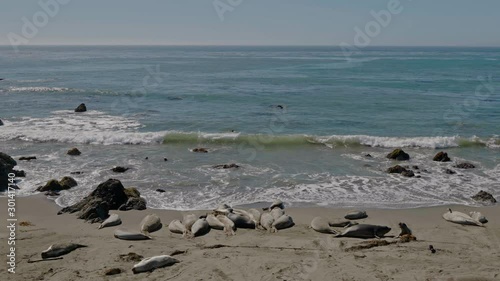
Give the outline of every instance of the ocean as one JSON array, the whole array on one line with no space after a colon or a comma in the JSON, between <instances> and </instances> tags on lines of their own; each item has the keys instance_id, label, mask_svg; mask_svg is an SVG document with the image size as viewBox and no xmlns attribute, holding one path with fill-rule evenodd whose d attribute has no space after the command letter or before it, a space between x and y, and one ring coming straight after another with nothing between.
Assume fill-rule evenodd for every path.
<instances>
[{"instance_id":1,"label":"ocean","mask_svg":"<svg viewBox=\"0 0 500 281\"><path fill-rule=\"evenodd\" d=\"M18 161L18 168L27 171L27 177L20 182L18 196L29 196L49 179L62 177L77 171L84 172L74 176L80 186L62 192L55 202L63 207L76 202L108 178L119 178L126 187L136 186L151 208L184 210L213 208L222 203L259 206L279 198L291 206L320 206L404 208L458 203L469 205L476 204L470 197L482 189L500 198L500 48L398 47L370 47L348 56L338 47L153 46L26 46L16 53L11 47L1 46L0 52L0 93L0 149L16 158L36 155L37 161ZM412 158L403 164L412 167L418 177L408 178L385 172L388 167L401 164L384 157L395 148L403 148ZM438 151L446 151L453 161L445 163L431 161ZM465 161L475 164L476 169L462 170L452 166ZM214 164L240 164L239 169L213 169ZM78 157L66 156L66 150L77 146L83 153ZM115 166L130 167L126 173L116 174L109 170ZM84 114L73 111L82 102L89 108ZM191 148L206 147L210 153L192 153ZM446 169L453 169L457 174L447 174ZM160 188L167 192L155 192Z\"/></svg>"}]
</instances>

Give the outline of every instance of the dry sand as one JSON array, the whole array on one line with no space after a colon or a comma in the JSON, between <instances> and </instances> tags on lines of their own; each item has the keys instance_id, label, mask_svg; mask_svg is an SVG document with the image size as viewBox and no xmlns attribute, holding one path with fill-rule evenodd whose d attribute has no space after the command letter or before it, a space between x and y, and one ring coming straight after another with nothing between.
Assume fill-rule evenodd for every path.
<instances>
[{"instance_id":1,"label":"dry sand","mask_svg":"<svg viewBox=\"0 0 500 281\"><path fill-rule=\"evenodd\" d=\"M393 228L389 235L399 235L398 221L406 222L412 229L418 240L414 242L377 247L363 250L349 251L344 250L358 244L364 240L349 238L334 238L330 235L317 233L307 227L314 216L320 216L330 219L342 217L347 209L321 208L291 208L285 210L297 222L295 227L271 234L262 231L238 229L235 236L227 237L220 231L213 230L205 236L192 239L185 239L168 231L167 226L172 219L181 219L183 212L151 209L140 211L118 212L124 223L120 226L97 230L98 224L88 224L71 214L57 216L58 206L41 195L17 199L18 230L17 235L17 264L16 273L7 275L7 231L5 226L0 230L2 264L0 268L0 280L209 280L500 280L500 206L477 208L462 206L450 206L454 210L466 212L473 210L480 210L489 220L485 227L464 226L446 222L441 216L448 206L399 210L367 209L369 217L361 222L387 225ZM146 257L171 253L176 250L187 251L176 256L181 262L170 267L158 269L153 272L134 275L131 270L135 262L120 261L119 255L133 252ZM143 241L123 241L112 237L115 228L138 229L143 216L152 213L157 213L165 224L162 230L151 234L155 240ZM60 260L27 263L29 259L34 260L40 259L40 253L55 242L76 242L90 246L75 250ZM0 198L1 220L6 225L6 198ZM123 273L112 276L104 276L104 271L111 268L121 268ZM18 226L21 221L31 222L33 226ZM438 251L433 255L428 248L432 244ZM395 238L384 238L391 242Z\"/></svg>"}]
</instances>

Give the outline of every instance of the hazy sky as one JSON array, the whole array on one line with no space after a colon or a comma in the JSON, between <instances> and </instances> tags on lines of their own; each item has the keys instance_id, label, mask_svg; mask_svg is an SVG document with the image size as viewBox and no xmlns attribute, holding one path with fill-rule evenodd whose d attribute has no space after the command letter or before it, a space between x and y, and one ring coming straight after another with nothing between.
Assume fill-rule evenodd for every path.
<instances>
[{"instance_id":1,"label":"hazy sky","mask_svg":"<svg viewBox=\"0 0 500 281\"><path fill-rule=\"evenodd\" d=\"M337 45L343 42L353 45L357 27L363 30L366 24L374 20L371 11L387 10L388 3L397 0L128 0L0 0L0 44L9 45L9 33L21 36L27 44L151 44L260 45ZM370 45L433 45L500 46L500 0L399 0L402 11L398 14L393 14L390 23L370 39ZM38 14L39 22L43 22L43 11L38 2L70 1L60 6L59 12L49 18L48 23L39 29L31 39L23 35L23 16L33 23L33 16ZM230 7L223 15L222 21L214 7L214 1L222 9ZM240 2L242 3L233 7L227 5Z\"/></svg>"}]
</instances>

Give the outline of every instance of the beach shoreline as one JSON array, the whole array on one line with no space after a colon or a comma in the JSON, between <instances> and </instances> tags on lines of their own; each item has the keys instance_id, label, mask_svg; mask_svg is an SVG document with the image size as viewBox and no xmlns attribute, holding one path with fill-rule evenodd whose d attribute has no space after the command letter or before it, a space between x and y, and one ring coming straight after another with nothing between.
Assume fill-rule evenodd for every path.
<instances>
[{"instance_id":1,"label":"beach shoreline","mask_svg":"<svg viewBox=\"0 0 500 281\"><path fill-rule=\"evenodd\" d=\"M150 209L142 211L110 211L119 214L123 222L120 226L98 230L98 224L90 224L78 219L74 214L56 215L61 208L43 195L17 198L16 274L8 274L6 262L0 269L0 273L12 280L246 280L498 280L500 276L500 220L497 216L500 206L474 207L459 205L403 209L367 209L368 218L359 221L363 223L386 225L392 228L384 240L393 241L399 233L398 222L406 222L418 240L402 244L394 244L356 251L345 251L350 247L358 245L365 240L350 238L335 238L331 235L318 233L307 227L315 216L320 216L328 219L341 218L350 209L340 208L286 208L286 213L292 217L296 225L273 234L257 230L238 229L235 236L226 236L222 231L212 230L205 236L188 239L169 232L167 226L172 219L181 219L185 213L205 214L207 211L181 211ZM146 257L171 253L177 250L186 252L176 256L181 262L170 267L158 269L151 273L133 274L131 270L135 262L119 260L119 255L133 252ZM164 225L162 229L150 235L155 239L144 241L123 241L112 237L115 229L139 230L140 221L148 214L157 213ZM481 211L489 220L485 227L463 226L445 221L441 216L449 208L460 212ZM29 263L27 261L40 259L40 253L55 242L71 242L85 244L89 248L77 249L60 260ZM0 246L2 258L6 261L8 233L3 226L0 237L4 245ZM112 268L119 268L124 272L113 276L104 276L104 272ZM7 198L0 198L1 208L7 209ZM2 211L0 220L7 223L7 216ZM430 244L438 251L434 254L428 250ZM32 226L20 226L20 222L29 222Z\"/></svg>"}]
</instances>

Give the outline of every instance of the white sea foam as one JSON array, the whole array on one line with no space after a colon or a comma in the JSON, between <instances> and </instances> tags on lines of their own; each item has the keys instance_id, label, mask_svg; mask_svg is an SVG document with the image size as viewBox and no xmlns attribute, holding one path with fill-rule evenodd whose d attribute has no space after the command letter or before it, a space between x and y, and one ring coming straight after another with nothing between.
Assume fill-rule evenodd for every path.
<instances>
[{"instance_id":1,"label":"white sea foam","mask_svg":"<svg viewBox=\"0 0 500 281\"><path fill-rule=\"evenodd\" d=\"M37 87L9 87L8 91L11 92L62 92L75 91L79 91L75 89L66 88L62 87L47 87L39 86Z\"/></svg>"}]
</instances>

